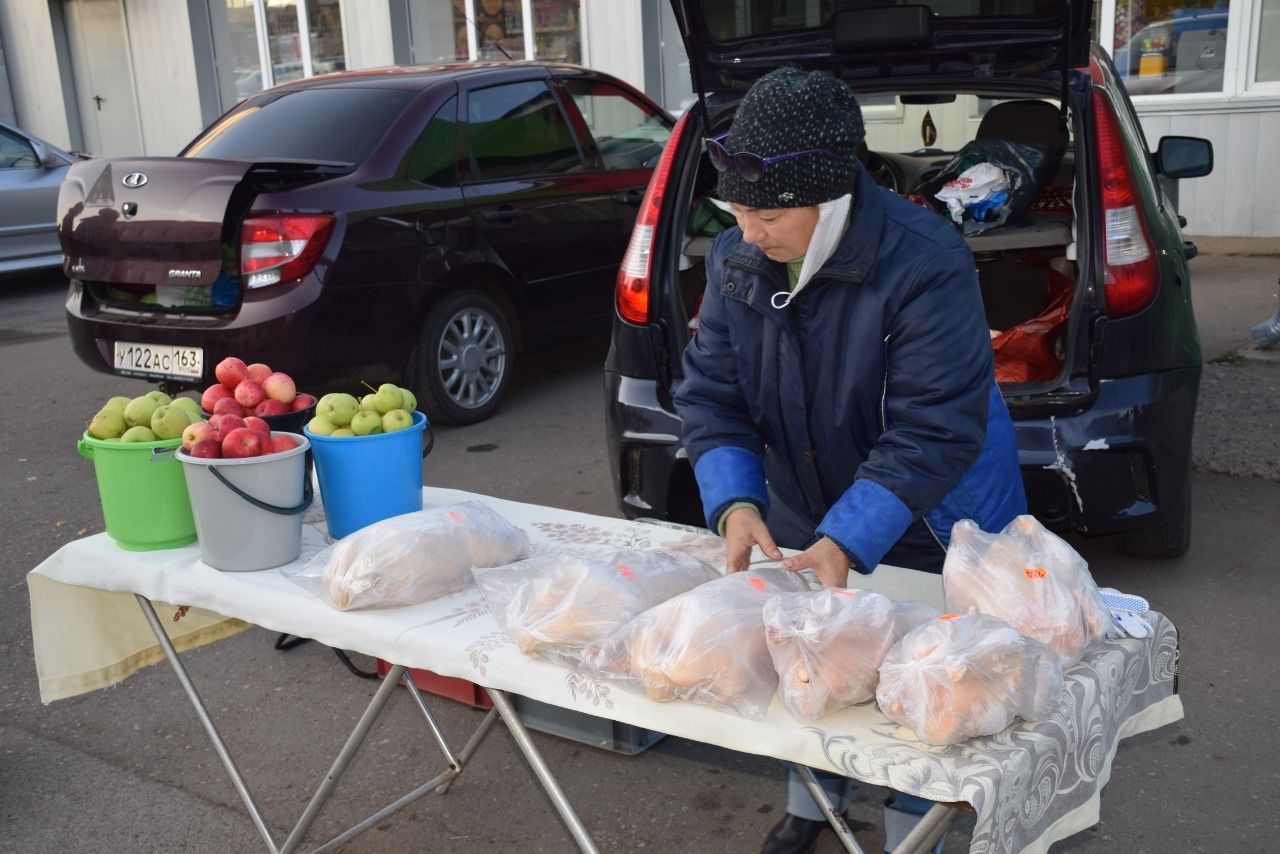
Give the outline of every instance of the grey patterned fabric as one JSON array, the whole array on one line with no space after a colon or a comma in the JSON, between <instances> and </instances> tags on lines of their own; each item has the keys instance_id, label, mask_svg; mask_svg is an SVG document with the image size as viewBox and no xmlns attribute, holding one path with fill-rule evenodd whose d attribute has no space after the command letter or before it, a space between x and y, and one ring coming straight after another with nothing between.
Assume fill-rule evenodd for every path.
<instances>
[{"instance_id":1,"label":"grey patterned fabric","mask_svg":"<svg viewBox=\"0 0 1280 854\"><path fill-rule=\"evenodd\" d=\"M750 152L766 157L811 149L828 148L840 154L838 158L815 154L770 164L759 182L749 182L732 169L719 174L717 196L725 201L765 209L816 205L852 192L859 164L856 152L866 133L857 99L847 85L822 72L806 72L786 66L769 73L755 83L740 104L724 144L731 153Z\"/></svg>"}]
</instances>

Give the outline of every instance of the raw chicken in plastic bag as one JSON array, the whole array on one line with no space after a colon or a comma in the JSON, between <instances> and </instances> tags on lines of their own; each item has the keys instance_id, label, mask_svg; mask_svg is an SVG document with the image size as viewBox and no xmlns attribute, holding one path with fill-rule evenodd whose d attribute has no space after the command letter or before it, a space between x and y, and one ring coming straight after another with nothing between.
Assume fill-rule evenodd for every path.
<instances>
[{"instance_id":1,"label":"raw chicken in plastic bag","mask_svg":"<svg viewBox=\"0 0 1280 854\"><path fill-rule=\"evenodd\" d=\"M912 727L921 741L936 745L954 744L968 738L999 733L1019 717L1032 721L1044 720L1056 710L1063 688L1062 670L1055 653L1042 644L1019 633L997 617L973 612L961 615L947 614L915 628L890 649L881 666L876 698L883 713L897 723Z\"/></svg>"},{"instance_id":2,"label":"raw chicken in plastic bag","mask_svg":"<svg viewBox=\"0 0 1280 854\"><path fill-rule=\"evenodd\" d=\"M998 534L985 533L969 519L955 523L944 565L943 580L948 610L962 612L972 608L1001 618L1023 634L1047 645L1057 653L1063 667L1069 667L1105 640L1112 619L1083 558L1063 540L1044 528L1033 516L1023 514L1012 521Z\"/></svg>"},{"instance_id":3,"label":"raw chicken in plastic bag","mask_svg":"<svg viewBox=\"0 0 1280 854\"><path fill-rule=\"evenodd\" d=\"M811 589L801 574L773 568L759 568L718 578L643 612L586 656L587 664L605 676L620 679L624 685L637 683L650 698L661 701L681 699L736 712L745 717L762 720L777 688L777 677L768 652L762 616L764 604L777 594Z\"/></svg>"},{"instance_id":4,"label":"raw chicken in plastic bag","mask_svg":"<svg viewBox=\"0 0 1280 854\"><path fill-rule=\"evenodd\" d=\"M779 681L778 698L798 720L815 721L832 712L873 698L878 678L878 668L894 638L895 609L892 600L875 592L854 589L831 588L818 591L782 594L769 600L762 611L768 648Z\"/></svg>"},{"instance_id":5,"label":"raw chicken in plastic bag","mask_svg":"<svg viewBox=\"0 0 1280 854\"><path fill-rule=\"evenodd\" d=\"M309 561L293 578L301 583L319 581L319 593L327 603L341 610L411 605L434 599L471 586L471 567L507 564L524 556L530 545L526 534L495 511L480 503L468 501L395 516L372 524L336 542Z\"/></svg>"},{"instance_id":6,"label":"raw chicken in plastic bag","mask_svg":"<svg viewBox=\"0 0 1280 854\"><path fill-rule=\"evenodd\" d=\"M571 666L581 660L583 648L602 641L638 614L660 603L721 576L714 568L690 555L657 551L622 551L606 559L594 559L565 554L541 555L503 566L473 569L473 575L496 620L524 653Z\"/></svg>"}]
</instances>

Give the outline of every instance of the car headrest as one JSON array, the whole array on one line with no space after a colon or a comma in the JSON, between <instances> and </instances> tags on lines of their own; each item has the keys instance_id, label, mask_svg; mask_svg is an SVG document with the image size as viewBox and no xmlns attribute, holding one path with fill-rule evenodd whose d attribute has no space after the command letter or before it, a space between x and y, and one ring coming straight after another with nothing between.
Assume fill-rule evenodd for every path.
<instances>
[{"instance_id":1,"label":"car headrest","mask_svg":"<svg viewBox=\"0 0 1280 854\"><path fill-rule=\"evenodd\" d=\"M1065 150L1068 140L1066 129L1061 124L1059 109L1048 101L1034 100L1016 100L1000 102L992 106L983 117L976 133L976 138L991 138L1008 140L1015 143L1044 145L1058 151Z\"/></svg>"}]
</instances>

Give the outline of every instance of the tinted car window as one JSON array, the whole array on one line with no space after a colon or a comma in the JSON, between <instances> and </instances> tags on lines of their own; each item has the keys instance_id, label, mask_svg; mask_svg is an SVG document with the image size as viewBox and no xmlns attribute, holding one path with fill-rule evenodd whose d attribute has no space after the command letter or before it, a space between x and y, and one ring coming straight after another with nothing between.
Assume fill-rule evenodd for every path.
<instances>
[{"instance_id":1,"label":"tinted car window","mask_svg":"<svg viewBox=\"0 0 1280 854\"><path fill-rule=\"evenodd\" d=\"M198 139L184 154L189 157L226 158L281 158L340 162L357 164L362 163L416 93L405 90L363 88L313 88L264 95L224 118Z\"/></svg>"},{"instance_id":2,"label":"tinted car window","mask_svg":"<svg viewBox=\"0 0 1280 854\"><path fill-rule=\"evenodd\" d=\"M24 140L0 129L0 169L35 168L40 164L33 148Z\"/></svg>"},{"instance_id":3,"label":"tinted car window","mask_svg":"<svg viewBox=\"0 0 1280 854\"><path fill-rule=\"evenodd\" d=\"M632 98L623 90L607 83L581 79L567 79L564 83L590 130L606 168L620 170L649 168L653 166L670 134L670 129L661 117Z\"/></svg>"},{"instance_id":4,"label":"tinted car window","mask_svg":"<svg viewBox=\"0 0 1280 854\"><path fill-rule=\"evenodd\" d=\"M457 97L451 97L437 112L429 122L410 153L406 169L406 177L424 184L440 187L457 186L456 165L457 139Z\"/></svg>"},{"instance_id":5,"label":"tinted car window","mask_svg":"<svg viewBox=\"0 0 1280 854\"><path fill-rule=\"evenodd\" d=\"M531 175L582 171L583 163L572 134L555 100L543 81L529 81L473 91L468 98L467 121L467 140L474 177L481 181Z\"/></svg>"}]
</instances>

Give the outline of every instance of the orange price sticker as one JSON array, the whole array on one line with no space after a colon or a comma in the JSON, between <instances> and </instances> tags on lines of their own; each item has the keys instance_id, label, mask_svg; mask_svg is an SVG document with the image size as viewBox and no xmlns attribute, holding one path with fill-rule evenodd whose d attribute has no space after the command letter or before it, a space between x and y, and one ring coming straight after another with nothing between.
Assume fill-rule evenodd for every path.
<instances>
[{"instance_id":1,"label":"orange price sticker","mask_svg":"<svg viewBox=\"0 0 1280 854\"><path fill-rule=\"evenodd\" d=\"M846 597L853 597L857 591L844 588L832 588L831 592L835 595Z\"/></svg>"},{"instance_id":2,"label":"orange price sticker","mask_svg":"<svg viewBox=\"0 0 1280 854\"><path fill-rule=\"evenodd\" d=\"M1042 567L1029 567L1024 569L1024 575L1030 580L1034 580L1043 579L1047 574L1047 570Z\"/></svg>"},{"instance_id":3,"label":"orange price sticker","mask_svg":"<svg viewBox=\"0 0 1280 854\"><path fill-rule=\"evenodd\" d=\"M767 591L769 588L765 581L757 577L752 577L748 579L750 585L756 589L762 591Z\"/></svg>"},{"instance_id":4,"label":"orange price sticker","mask_svg":"<svg viewBox=\"0 0 1280 854\"><path fill-rule=\"evenodd\" d=\"M462 523L466 521L463 515L456 511L450 510L445 513L445 518L456 523Z\"/></svg>"},{"instance_id":5,"label":"orange price sticker","mask_svg":"<svg viewBox=\"0 0 1280 854\"><path fill-rule=\"evenodd\" d=\"M633 570L625 564L618 564L616 567L616 572L622 577L628 580L634 580L635 574Z\"/></svg>"},{"instance_id":6,"label":"orange price sticker","mask_svg":"<svg viewBox=\"0 0 1280 854\"><path fill-rule=\"evenodd\" d=\"M947 621L955 619L961 615L954 613L950 613L941 615L936 619Z\"/></svg>"}]
</instances>

